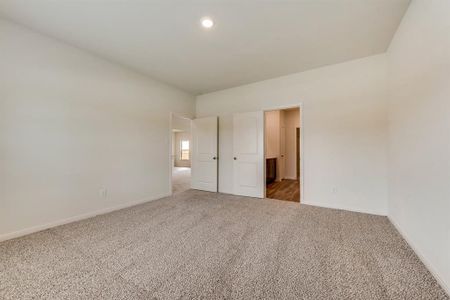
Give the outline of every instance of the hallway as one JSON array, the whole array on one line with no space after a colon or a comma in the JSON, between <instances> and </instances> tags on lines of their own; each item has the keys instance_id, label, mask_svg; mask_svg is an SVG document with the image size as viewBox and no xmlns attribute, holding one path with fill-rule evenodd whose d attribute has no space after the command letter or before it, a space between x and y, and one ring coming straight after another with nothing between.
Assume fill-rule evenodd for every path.
<instances>
[{"instance_id":1,"label":"hallway","mask_svg":"<svg viewBox=\"0 0 450 300\"><path fill-rule=\"evenodd\" d=\"M173 168L172 177L172 190L173 194L176 194L190 189L191 187L191 168L185 167L175 167Z\"/></svg>"}]
</instances>

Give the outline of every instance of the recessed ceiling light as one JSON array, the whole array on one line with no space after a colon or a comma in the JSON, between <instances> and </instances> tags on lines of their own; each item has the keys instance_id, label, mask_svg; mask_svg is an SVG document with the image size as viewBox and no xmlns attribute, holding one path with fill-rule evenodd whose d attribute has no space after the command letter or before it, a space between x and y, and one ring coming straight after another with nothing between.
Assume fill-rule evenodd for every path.
<instances>
[{"instance_id":1,"label":"recessed ceiling light","mask_svg":"<svg viewBox=\"0 0 450 300\"><path fill-rule=\"evenodd\" d=\"M207 28L208 28L208 29L213 27L214 23L212 19L207 17L206 17L202 19L201 22L202 27Z\"/></svg>"}]
</instances>

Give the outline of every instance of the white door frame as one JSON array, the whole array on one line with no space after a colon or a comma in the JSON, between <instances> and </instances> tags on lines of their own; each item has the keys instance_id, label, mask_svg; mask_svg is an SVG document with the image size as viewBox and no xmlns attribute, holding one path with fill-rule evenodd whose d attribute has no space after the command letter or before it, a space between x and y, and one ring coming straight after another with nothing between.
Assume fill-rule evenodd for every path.
<instances>
[{"instance_id":1,"label":"white door frame","mask_svg":"<svg viewBox=\"0 0 450 300\"><path fill-rule=\"evenodd\" d=\"M263 111L265 116L265 113L269 111L279 110L283 110L295 108L299 108L300 122L300 181L299 179L300 187L300 196L299 203L305 202L304 193L304 157L303 148L304 150L303 141L304 137L303 130L304 132L303 119L303 103L299 102L301 103L291 105L271 107L264 107ZM266 143L264 143L264 166L263 170L264 182L264 196L266 199L266 186L265 182L266 178ZM265 124L265 117L264 118L264 124L263 128L264 134L264 138L266 137Z\"/></svg>"},{"instance_id":2,"label":"white door frame","mask_svg":"<svg viewBox=\"0 0 450 300\"><path fill-rule=\"evenodd\" d=\"M172 178L173 174L172 155L172 146L173 148L172 142L172 138L173 130L172 132L173 122L173 118L175 117L191 121L193 120L189 117L185 116L178 113L170 112L169 115L169 152L168 150L169 156L169 193L168 193L170 196L173 195L173 190L172 183L173 185ZM190 128L190 133L192 132L192 128Z\"/></svg>"}]
</instances>

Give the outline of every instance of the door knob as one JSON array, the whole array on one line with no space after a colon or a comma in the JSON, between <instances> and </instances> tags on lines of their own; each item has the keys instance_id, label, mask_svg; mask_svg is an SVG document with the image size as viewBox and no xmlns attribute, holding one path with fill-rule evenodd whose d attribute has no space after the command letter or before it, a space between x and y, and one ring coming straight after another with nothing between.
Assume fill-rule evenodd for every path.
<instances>
[{"instance_id":1,"label":"door knob","mask_svg":"<svg viewBox=\"0 0 450 300\"><path fill-rule=\"evenodd\" d=\"M234 157L234 160L237 160L237 157Z\"/></svg>"},{"instance_id":2,"label":"door knob","mask_svg":"<svg viewBox=\"0 0 450 300\"><path fill-rule=\"evenodd\" d=\"M218 157L213 157L213 160L216 160L217 158Z\"/></svg>"}]
</instances>

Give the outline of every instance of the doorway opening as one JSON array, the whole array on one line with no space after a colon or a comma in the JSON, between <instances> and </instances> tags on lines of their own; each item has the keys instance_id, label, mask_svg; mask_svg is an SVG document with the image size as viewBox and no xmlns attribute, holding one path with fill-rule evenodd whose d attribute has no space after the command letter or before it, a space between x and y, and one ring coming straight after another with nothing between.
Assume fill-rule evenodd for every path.
<instances>
[{"instance_id":1,"label":"doorway opening","mask_svg":"<svg viewBox=\"0 0 450 300\"><path fill-rule=\"evenodd\" d=\"M265 192L267 198L296 202L300 202L301 197L300 178L301 146L300 107L265 111L264 115L265 121L264 135L265 145Z\"/></svg>"},{"instance_id":2,"label":"doorway opening","mask_svg":"<svg viewBox=\"0 0 450 300\"><path fill-rule=\"evenodd\" d=\"M191 120L187 118L182 117L172 114L171 121L171 128L170 132L171 136L171 169L171 188L172 194L177 194L190 189L191 187L191 171L192 149Z\"/></svg>"}]
</instances>

